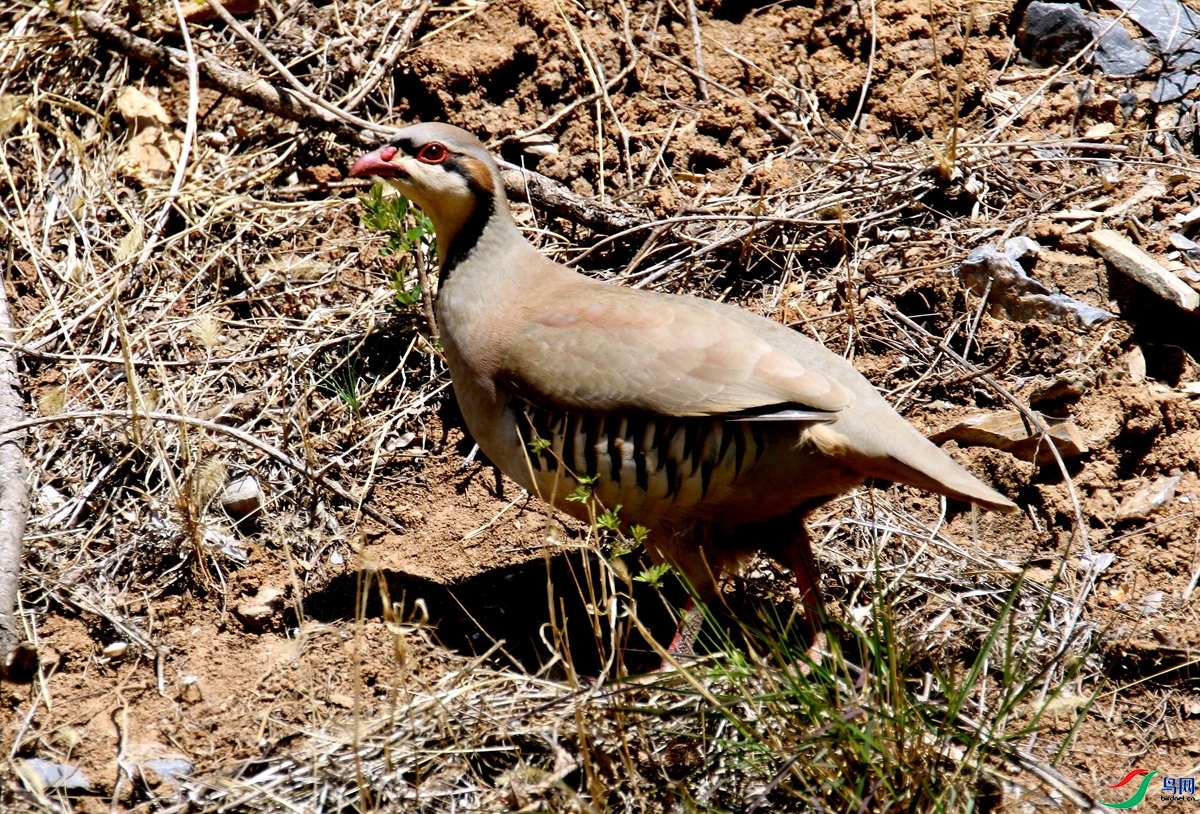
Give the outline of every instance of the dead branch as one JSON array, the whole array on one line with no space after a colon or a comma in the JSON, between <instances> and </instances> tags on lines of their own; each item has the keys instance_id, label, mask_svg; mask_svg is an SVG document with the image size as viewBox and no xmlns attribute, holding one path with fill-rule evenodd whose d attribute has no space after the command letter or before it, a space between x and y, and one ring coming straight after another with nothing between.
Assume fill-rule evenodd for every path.
<instances>
[{"instance_id":1,"label":"dead branch","mask_svg":"<svg viewBox=\"0 0 1200 814\"><path fill-rule=\"evenodd\" d=\"M400 13L408 10L408 15L398 31L391 37L391 41L380 58L373 62L366 76L358 88L343 99L343 108L351 110L358 106L394 68L401 54L407 49L418 26L432 6L432 0L408 0L405 7Z\"/></svg>"},{"instance_id":2,"label":"dead branch","mask_svg":"<svg viewBox=\"0 0 1200 814\"><path fill-rule=\"evenodd\" d=\"M202 83L219 90L251 106L293 121L334 131L364 145L372 142L348 123L328 112L309 103L297 93L274 85L247 72L233 68L210 54L200 52L198 65ZM82 11L75 16L93 37L110 49L178 76L186 75L187 54L183 50L164 46L133 34L96 12Z\"/></svg>"},{"instance_id":3,"label":"dead branch","mask_svg":"<svg viewBox=\"0 0 1200 814\"><path fill-rule=\"evenodd\" d=\"M288 83L303 102L316 110L320 110L340 121L372 131L387 133L387 128L357 117L327 102L297 79L282 62L229 12L219 0L207 0L209 6L227 26L249 45Z\"/></svg>"},{"instance_id":4,"label":"dead branch","mask_svg":"<svg viewBox=\"0 0 1200 814\"><path fill-rule=\"evenodd\" d=\"M298 123L334 132L347 141L360 147L375 147L381 134L391 134L395 130L379 125L372 125L373 133L361 129L362 120L345 113L334 114L330 105L318 106L296 91L277 86L259 77L228 65L210 53L197 52L201 83L227 94L250 106ZM557 217L563 217L602 234L631 228L646 219L643 214L594 201L574 193L561 184L537 173L507 165L504 174L505 185L513 197L542 207ZM130 32L94 11L81 11L75 16L94 38L109 49L178 76L186 75L187 54L183 50L164 46Z\"/></svg>"},{"instance_id":5,"label":"dead branch","mask_svg":"<svg viewBox=\"0 0 1200 814\"><path fill-rule=\"evenodd\" d=\"M580 224L594 231L608 234L638 227L646 223L650 216L643 213L620 208L578 195L559 183L541 174L502 162L501 169L507 191L514 199L527 202L540 207L554 215Z\"/></svg>"},{"instance_id":6,"label":"dead branch","mask_svg":"<svg viewBox=\"0 0 1200 814\"><path fill-rule=\"evenodd\" d=\"M21 637L15 613L18 596L24 531L30 508L27 479L28 469L24 459L25 431L4 432L0 433L0 676L8 676ZM0 348L0 427L14 424L24 419L24 410L17 386L17 367L14 353L9 348ZM5 287L0 280L0 338L11 339L13 334Z\"/></svg>"}]
</instances>

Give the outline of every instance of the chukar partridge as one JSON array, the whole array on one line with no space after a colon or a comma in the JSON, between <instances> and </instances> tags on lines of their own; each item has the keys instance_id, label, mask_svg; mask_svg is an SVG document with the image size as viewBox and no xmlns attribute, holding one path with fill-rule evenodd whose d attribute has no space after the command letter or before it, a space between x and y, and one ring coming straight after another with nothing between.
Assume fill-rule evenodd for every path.
<instances>
[{"instance_id":1,"label":"chukar partridge","mask_svg":"<svg viewBox=\"0 0 1200 814\"><path fill-rule=\"evenodd\" d=\"M1016 505L962 468L893 410L870 383L840 356L781 324L724 303L607 285L550 260L528 243L513 222L497 165L480 142L464 130L438 122L407 126L388 144L357 159L350 175L382 177L414 202L433 220L441 268L436 314L455 392L466 424L481 448L510 478L552 505L586 521L588 507L565 499L586 475L600 505L617 511L622 522L649 528L645 546L653 559L674 564L705 598L714 596L720 576L756 550L771 555L794 572L810 623L820 625L818 575L803 521L806 511L872 478L887 479L994 509L1011 510ZM677 636L673 649L689 645Z\"/></svg>"}]
</instances>

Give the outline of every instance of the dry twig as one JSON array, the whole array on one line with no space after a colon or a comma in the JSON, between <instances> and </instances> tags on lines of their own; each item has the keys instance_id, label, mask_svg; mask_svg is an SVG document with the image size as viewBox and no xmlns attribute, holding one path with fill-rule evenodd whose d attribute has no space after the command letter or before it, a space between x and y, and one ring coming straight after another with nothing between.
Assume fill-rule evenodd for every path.
<instances>
[{"instance_id":1,"label":"dry twig","mask_svg":"<svg viewBox=\"0 0 1200 814\"><path fill-rule=\"evenodd\" d=\"M24 457L25 433L22 429L6 430L5 426L18 423L24 416L23 403L19 392L16 360L12 350L0 348L0 678L24 672L27 664L14 669L21 634L15 613L18 601L24 532L30 508L27 482L28 470ZM13 335L12 319L8 304L5 281L0 278L0 337L9 338Z\"/></svg>"},{"instance_id":2,"label":"dry twig","mask_svg":"<svg viewBox=\"0 0 1200 814\"><path fill-rule=\"evenodd\" d=\"M315 104L306 93L279 87L261 78L232 67L209 53L199 57L198 66L202 83L216 88L248 105L303 124L334 132L349 143L364 147L375 146L379 138L365 135L359 127L366 127L386 138L395 132L393 128L366 122L336 109L327 103ZM514 198L539 204L556 216L568 218L600 233L628 228L642 216L619 207L582 198L557 182L529 170L506 165L504 175L506 186ZM184 51L161 45L127 31L96 12L82 10L76 16L96 39L117 52L178 75L184 75L188 57Z\"/></svg>"}]
</instances>

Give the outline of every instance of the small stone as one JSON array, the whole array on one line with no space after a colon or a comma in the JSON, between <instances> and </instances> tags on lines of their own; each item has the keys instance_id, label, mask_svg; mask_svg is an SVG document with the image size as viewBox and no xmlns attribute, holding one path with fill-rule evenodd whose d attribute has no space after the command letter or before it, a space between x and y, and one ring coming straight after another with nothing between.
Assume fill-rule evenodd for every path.
<instances>
[{"instance_id":1,"label":"small stone","mask_svg":"<svg viewBox=\"0 0 1200 814\"><path fill-rule=\"evenodd\" d=\"M1036 243L1030 239L1027 244L1009 242L1003 254L994 245L977 246L960 265L958 275L975 295L988 297L989 312L996 316L1023 322L1042 321L1057 324L1070 324L1085 327L1115 318L1113 314L1056 292L1028 274L1025 268L1009 252L1028 258Z\"/></svg>"},{"instance_id":2,"label":"small stone","mask_svg":"<svg viewBox=\"0 0 1200 814\"><path fill-rule=\"evenodd\" d=\"M1151 97L1157 103L1170 102L1181 98L1200 83L1200 74L1188 69L1200 62L1200 57L1195 48L1195 32L1200 31L1200 14L1178 0L1109 0L1113 5L1125 12L1131 20L1148 33L1155 42L1156 51L1173 70L1165 71L1160 76Z\"/></svg>"},{"instance_id":3,"label":"small stone","mask_svg":"<svg viewBox=\"0 0 1200 814\"><path fill-rule=\"evenodd\" d=\"M261 627L277 614L282 609L285 592L281 589L271 586L261 586L256 595L247 601L238 603L235 609L235 613L243 623L250 626Z\"/></svg>"},{"instance_id":4,"label":"small stone","mask_svg":"<svg viewBox=\"0 0 1200 814\"><path fill-rule=\"evenodd\" d=\"M118 641L108 644L102 651L103 657L107 659L118 659L124 656L128 650L128 642Z\"/></svg>"},{"instance_id":5,"label":"small stone","mask_svg":"<svg viewBox=\"0 0 1200 814\"><path fill-rule=\"evenodd\" d=\"M30 758L18 762L19 770L31 782L31 786L44 790L52 789L65 791L88 792L92 791L92 783L82 769L76 766L38 758Z\"/></svg>"},{"instance_id":6,"label":"small stone","mask_svg":"<svg viewBox=\"0 0 1200 814\"><path fill-rule=\"evenodd\" d=\"M1028 4L1017 35L1017 43L1022 55L1038 68L1064 64L1093 42L1093 32L1088 20L1079 5L1041 2L1035 2Z\"/></svg>"},{"instance_id":7,"label":"small stone","mask_svg":"<svg viewBox=\"0 0 1200 814\"><path fill-rule=\"evenodd\" d=\"M1041 434L1027 425L1023 415L1016 411L1000 411L970 418L931 437L935 444L953 440L964 446L986 446L1006 451L1020 459L1045 465L1055 460L1054 454L1045 442ZM1061 456L1066 459L1080 456L1090 451L1080 431L1072 421L1049 422L1049 437Z\"/></svg>"},{"instance_id":8,"label":"small stone","mask_svg":"<svg viewBox=\"0 0 1200 814\"><path fill-rule=\"evenodd\" d=\"M66 502L65 496L50 484L43 484L38 490L37 497L39 506L48 511L53 511L62 507Z\"/></svg>"},{"instance_id":9,"label":"small stone","mask_svg":"<svg viewBox=\"0 0 1200 814\"><path fill-rule=\"evenodd\" d=\"M138 767L142 779L148 789L156 789L165 784L178 785L181 780L191 774L194 766L188 761L183 759L149 759L141 762Z\"/></svg>"},{"instance_id":10,"label":"small stone","mask_svg":"<svg viewBox=\"0 0 1200 814\"><path fill-rule=\"evenodd\" d=\"M1151 60L1150 52L1144 44L1130 36L1121 24L1094 14L1089 14L1089 21L1094 32L1098 38L1097 49L1093 60L1107 77L1128 77L1140 75L1149 67Z\"/></svg>"},{"instance_id":11,"label":"small stone","mask_svg":"<svg viewBox=\"0 0 1200 814\"><path fill-rule=\"evenodd\" d=\"M1097 253L1116 269L1153 292L1160 297L1188 311L1195 312L1200 311L1200 293L1193 289L1177 276L1166 269L1152 257L1123 236L1112 230L1097 230L1089 235L1089 242Z\"/></svg>"},{"instance_id":12,"label":"small stone","mask_svg":"<svg viewBox=\"0 0 1200 814\"><path fill-rule=\"evenodd\" d=\"M1126 363L1131 383L1139 383L1145 380L1147 375L1147 366L1144 352L1140 346L1133 345L1126 356Z\"/></svg>"},{"instance_id":13,"label":"small stone","mask_svg":"<svg viewBox=\"0 0 1200 814\"><path fill-rule=\"evenodd\" d=\"M1118 104L1123 115L1126 120L1132 117L1137 108L1139 101L1137 94L1132 92L1124 92L1118 98Z\"/></svg>"},{"instance_id":14,"label":"small stone","mask_svg":"<svg viewBox=\"0 0 1200 814\"><path fill-rule=\"evenodd\" d=\"M180 694L180 699L185 702L193 703L197 703L203 700L203 693L198 683L195 678L185 679L184 685Z\"/></svg>"},{"instance_id":15,"label":"small stone","mask_svg":"<svg viewBox=\"0 0 1200 814\"><path fill-rule=\"evenodd\" d=\"M1155 591L1143 597L1141 604L1139 609L1143 616L1150 616L1158 612L1161 608L1164 598L1164 593L1161 591Z\"/></svg>"},{"instance_id":16,"label":"small stone","mask_svg":"<svg viewBox=\"0 0 1200 814\"><path fill-rule=\"evenodd\" d=\"M1066 64L1094 45L1093 61L1108 77L1128 77L1142 74L1151 62L1150 52L1140 41L1136 40L1117 22L1083 10L1079 4L1032 2L1027 6L1017 37L1017 43L1023 56L1038 67Z\"/></svg>"},{"instance_id":17,"label":"small stone","mask_svg":"<svg viewBox=\"0 0 1200 814\"><path fill-rule=\"evenodd\" d=\"M524 152L529 155L539 158L551 157L559 154L559 150L556 144L550 143L544 143L542 144L529 144L524 146Z\"/></svg>"},{"instance_id":18,"label":"small stone","mask_svg":"<svg viewBox=\"0 0 1200 814\"><path fill-rule=\"evenodd\" d=\"M1175 216L1175 221L1183 227L1187 227L1200 222L1200 207L1196 207L1188 212Z\"/></svg>"},{"instance_id":19,"label":"small stone","mask_svg":"<svg viewBox=\"0 0 1200 814\"><path fill-rule=\"evenodd\" d=\"M260 511L265 506L265 497L259 484L253 476L246 475L235 479L228 484L223 491L221 499L221 505L228 514L236 520L242 520Z\"/></svg>"},{"instance_id":20,"label":"small stone","mask_svg":"<svg viewBox=\"0 0 1200 814\"><path fill-rule=\"evenodd\" d=\"M1109 568L1117 558L1112 552L1100 552L1089 555L1081 556L1078 561L1078 567L1088 572L1101 573Z\"/></svg>"},{"instance_id":21,"label":"small stone","mask_svg":"<svg viewBox=\"0 0 1200 814\"><path fill-rule=\"evenodd\" d=\"M1029 397L1029 405L1041 410L1041 405L1051 402L1076 401L1087 392L1087 384L1083 375L1076 371L1069 371L1060 375L1046 385L1035 388Z\"/></svg>"},{"instance_id":22,"label":"small stone","mask_svg":"<svg viewBox=\"0 0 1200 814\"><path fill-rule=\"evenodd\" d=\"M1171 246L1186 253L1192 253L1200 251L1200 246L1194 241L1179 233L1171 233L1169 239Z\"/></svg>"},{"instance_id":23,"label":"small stone","mask_svg":"<svg viewBox=\"0 0 1200 814\"><path fill-rule=\"evenodd\" d=\"M410 431L402 434L396 437L387 444L388 451L396 451L405 449L411 445L416 438L416 434Z\"/></svg>"},{"instance_id":24,"label":"small stone","mask_svg":"<svg viewBox=\"0 0 1200 814\"><path fill-rule=\"evenodd\" d=\"M1138 519L1146 519L1164 505L1174 498L1176 488L1181 480L1180 476L1172 476L1158 479L1122 501L1116 512L1116 521L1124 521Z\"/></svg>"},{"instance_id":25,"label":"small stone","mask_svg":"<svg viewBox=\"0 0 1200 814\"><path fill-rule=\"evenodd\" d=\"M1026 236L1021 235L1010 239L1005 244L1005 253L1008 257L1017 262L1028 272L1032 268L1042 251L1041 245L1036 241Z\"/></svg>"}]
</instances>

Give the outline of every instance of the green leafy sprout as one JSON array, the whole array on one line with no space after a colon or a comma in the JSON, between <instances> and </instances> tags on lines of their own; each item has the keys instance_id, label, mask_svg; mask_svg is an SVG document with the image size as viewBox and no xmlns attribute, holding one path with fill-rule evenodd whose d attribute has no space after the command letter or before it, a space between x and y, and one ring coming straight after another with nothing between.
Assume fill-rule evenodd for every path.
<instances>
[{"instance_id":1,"label":"green leafy sprout","mask_svg":"<svg viewBox=\"0 0 1200 814\"><path fill-rule=\"evenodd\" d=\"M577 485L571 493L567 495L565 499L572 502L587 503L593 496L595 485L599 478L599 475L580 475L576 477Z\"/></svg>"},{"instance_id":2,"label":"green leafy sprout","mask_svg":"<svg viewBox=\"0 0 1200 814\"><path fill-rule=\"evenodd\" d=\"M383 196L383 184L374 184L367 194L358 196L364 210L363 223L369 229L385 233L388 239L380 254L386 256L394 254L405 255L400 264L389 273L389 281L395 293L395 304L408 311L422 302L423 291L418 283L406 284L414 265L410 257L417 253L427 256L437 253L436 238L432 221L403 195Z\"/></svg>"},{"instance_id":3,"label":"green leafy sprout","mask_svg":"<svg viewBox=\"0 0 1200 814\"><path fill-rule=\"evenodd\" d=\"M664 562L649 566L649 567L639 574L633 577L634 580L640 582L650 585L653 589L661 589L666 576L671 570L671 564Z\"/></svg>"}]
</instances>

